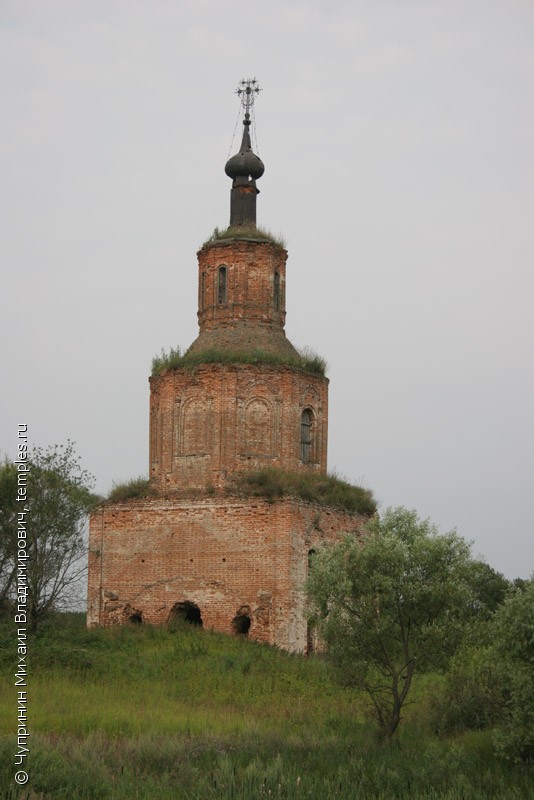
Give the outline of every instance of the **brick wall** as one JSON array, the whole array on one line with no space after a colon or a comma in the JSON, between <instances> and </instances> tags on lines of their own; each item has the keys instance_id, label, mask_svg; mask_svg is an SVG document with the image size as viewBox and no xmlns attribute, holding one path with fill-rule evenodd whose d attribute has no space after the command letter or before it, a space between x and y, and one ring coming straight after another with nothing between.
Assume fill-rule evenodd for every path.
<instances>
[{"instance_id":1,"label":"brick wall","mask_svg":"<svg viewBox=\"0 0 534 800\"><path fill-rule=\"evenodd\" d=\"M273 466L293 471L327 472L328 380L293 366L246 363L214 363L168 370L151 378L149 476L157 497L120 504L104 504L90 516L88 624L108 625L132 620L166 625L175 612L200 614L205 626L227 633L235 632L236 618L250 626L250 637L297 652L306 652L308 645L303 588L308 569L309 552L348 533L359 535L365 519L330 508L286 498L271 504L262 499L229 497L225 494L233 474ZM234 240L211 242L199 250L199 336L189 349L190 353L213 350L245 354L259 349L285 358L299 355L284 334L286 250L268 241Z\"/></svg>"},{"instance_id":2,"label":"brick wall","mask_svg":"<svg viewBox=\"0 0 534 800\"><path fill-rule=\"evenodd\" d=\"M105 505L92 514L90 525L88 624L108 625L125 622L134 615L146 623L167 624L176 604L188 602L198 606L205 627L234 634L233 619L240 615L250 618L249 637L298 652L306 652L307 640L303 586L307 574L309 552L324 543L338 540L347 533L358 535L365 518L287 497L272 504L264 500L205 496L201 498L176 499L160 498Z\"/></svg>"},{"instance_id":3,"label":"brick wall","mask_svg":"<svg viewBox=\"0 0 534 800\"><path fill-rule=\"evenodd\" d=\"M189 349L190 354L211 349L247 352L259 349L282 356L297 357L296 350L286 337L284 333L286 268L287 252L279 246L267 241L232 239L212 242L204 246L198 253L198 316L200 333ZM224 288L221 284L221 269L224 269Z\"/></svg>"},{"instance_id":4,"label":"brick wall","mask_svg":"<svg viewBox=\"0 0 534 800\"><path fill-rule=\"evenodd\" d=\"M167 371L151 378L150 434L150 476L155 486L166 491L169 487L184 488L220 487L233 472L274 466L295 471L326 471L328 412L328 380L290 367L239 364L233 365L205 364L190 370L183 368ZM303 409L310 409L312 416L312 444L309 463L301 461L301 418Z\"/></svg>"}]
</instances>

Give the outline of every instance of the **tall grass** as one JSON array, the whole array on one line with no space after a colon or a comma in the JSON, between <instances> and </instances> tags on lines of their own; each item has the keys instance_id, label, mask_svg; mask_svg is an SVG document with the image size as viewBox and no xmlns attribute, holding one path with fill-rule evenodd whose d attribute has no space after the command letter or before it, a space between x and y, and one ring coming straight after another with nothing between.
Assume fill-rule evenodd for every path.
<instances>
[{"instance_id":1,"label":"tall grass","mask_svg":"<svg viewBox=\"0 0 534 800\"><path fill-rule=\"evenodd\" d=\"M339 800L526 800L533 797L531 774L526 768L514 768L505 763L494 763L485 752L484 743L451 744L415 739L381 749L372 746L361 733L351 743L306 743L260 738L235 738L228 740L206 736L201 739L194 736L144 734L134 737L110 737L99 733L82 738L64 735L34 736L29 770L32 789L45 800L152 800L156 798L179 800L257 800L261 798ZM8 739L0 739L0 785L9 787L9 769L2 768L10 756Z\"/></svg>"},{"instance_id":2,"label":"tall grass","mask_svg":"<svg viewBox=\"0 0 534 800\"><path fill-rule=\"evenodd\" d=\"M531 769L494 760L489 732L478 732L451 739L435 737L425 719L425 697L435 690L431 678L427 678L397 743L379 747L367 720L365 702L358 694L332 683L324 663L318 658L305 659L247 641L181 625L175 632L141 626L85 630L81 616L72 615L42 629L30 642L30 687L29 722L31 730L30 786L19 793L13 785L14 723L12 693L14 653L9 649L10 630L0 627L0 674L0 788L0 800L153 800L237 800L312 798L350 800L414 800L508 800L533 798Z\"/></svg>"}]
</instances>

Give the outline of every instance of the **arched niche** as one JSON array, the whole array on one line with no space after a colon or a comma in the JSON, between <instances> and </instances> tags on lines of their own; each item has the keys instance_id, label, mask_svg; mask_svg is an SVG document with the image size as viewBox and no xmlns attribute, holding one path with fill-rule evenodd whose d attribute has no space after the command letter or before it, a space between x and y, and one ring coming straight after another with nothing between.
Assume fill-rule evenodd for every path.
<instances>
[{"instance_id":1,"label":"arched niche","mask_svg":"<svg viewBox=\"0 0 534 800\"><path fill-rule=\"evenodd\" d=\"M252 623L250 606L245 605L239 608L232 621L232 629L235 635L248 636L249 631Z\"/></svg>"},{"instance_id":2,"label":"arched niche","mask_svg":"<svg viewBox=\"0 0 534 800\"><path fill-rule=\"evenodd\" d=\"M171 609L168 620L168 624L172 627L173 624L180 623L187 623L201 628L203 624L200 608L196 603L188 600L185 600L175 603Z\"/></svg>"},{"instance_id":3,"label":"arched niche","mask_svg":"<svg viewBox=\"0 0 534 800\"><path fill-rule=\"evenodd\" d=\"M265 456L271 456L274 451L275 419L273 404L264 397L252 397L243 404L242 419L243 451L246 454Z\"/></svg>"}]
</instances>

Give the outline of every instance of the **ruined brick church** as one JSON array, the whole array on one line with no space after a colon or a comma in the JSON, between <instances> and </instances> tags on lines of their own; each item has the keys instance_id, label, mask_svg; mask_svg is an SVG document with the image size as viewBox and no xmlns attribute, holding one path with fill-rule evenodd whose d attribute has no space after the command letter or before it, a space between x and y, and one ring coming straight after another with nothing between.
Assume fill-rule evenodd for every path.
<instances>
[{"instance_id":1,"label":"ruined brick church","mask_svg":"<svg viewBox=\"0 0 534 800\"><path fill-rule=\"evenodd\" d=\"M315 548L350 533L358 535L367 516L290 493L266 497L242 490L243 478L271 468L287 473L327 475L328 379L302 358L284 334L287 250L256 228L257 181L264 172L264 165L252 149L250 112L257 86L254 80L239 84L244 110L242 143L239 152L226 163L225 172L232 179L230 226L223 236L214 235L198 252L198 309L199 335L181 359L171 362L150 378L149 493L146 497L102 504L91 514L89 549L88 626L131 622L167 625L178 617L229 634L240 634L296 652L308 652L314 644L305 617L304 583Z\"/></svg>"}]
</instances>

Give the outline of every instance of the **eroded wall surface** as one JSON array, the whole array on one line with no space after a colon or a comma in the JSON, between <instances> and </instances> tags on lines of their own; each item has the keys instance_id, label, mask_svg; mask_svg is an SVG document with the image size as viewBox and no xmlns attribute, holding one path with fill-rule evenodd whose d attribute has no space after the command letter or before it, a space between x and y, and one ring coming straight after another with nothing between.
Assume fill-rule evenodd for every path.
<instances>
[{"instance_id":1,"label":"eroded wall surface","mask_svg":"<svg viewBox=\"0 0 534 800\"><path fill-rule=\"evenodd\" d=\"M306 652L308 638L303 587L308 572L309 554L324 543L337 541L347 534L359 536L366 518L287 497L271 503L260 498L203 497L176 499L156 498L104 505L92 513L90 524L88 625L111 625L131 620L164 626L171 620L177 604L191 604L198 607L204 627L231 634L236 632L236 618L250 618L249 638L297 652Z\"/></svg>"}]
</instances>

